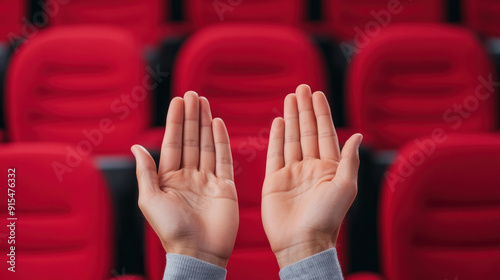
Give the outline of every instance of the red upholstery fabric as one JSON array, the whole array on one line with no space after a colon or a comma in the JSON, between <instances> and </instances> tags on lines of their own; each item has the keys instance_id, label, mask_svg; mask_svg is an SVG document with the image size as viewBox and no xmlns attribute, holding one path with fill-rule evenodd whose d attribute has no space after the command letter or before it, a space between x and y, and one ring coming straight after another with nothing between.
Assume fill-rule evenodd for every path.
<instances>
[{"instance_id":1,"label":"red upholstery fabric","mask_svg":"<svg viewBox=\"0 0 500 280\"><path fill-rule=\"evenodd\" d=\"M490 37L500 37L500 1L490 0L475 1L473 0L462 0L462 12L465 24L481 34L482 35Z\"/></svg>"},{"instance_id":2,"label":"red upholstery fabric","mask_svg":"<svg viewBox=\"0 0 500 280\"><path fill-rule=\"evenodd\" d=\"M23 23L22 18L26 16L26 1L14 0L0 0L0 43L5 42L9 43L10 40L9 37L13 38L22 37L22 29ZM9 33L13 33L13 35L9 36Z\"/></svg>"},{"instance_id":3,"label":"red upholstery fabric","mask_svg":"<svg viewBox=\"0 0 500 280\"><path fill-rule=\"evenodd\" d=\"M355 56L348 72L348 98L349 111L348 120L351 125L365 134L366 142L378 149L393 149L414 138L431 134L434 130L439 129L448 132L464 132L487 131L494 129L497 117L495 106L497 98L494 88L489 81L495 77L490 61L472 32L456 27L433 24L423 24L417 25L403 24L386 28Z\"/></svg>"},{"instance_id":4,"label":"red upholstery fabric","mask_svg":"<svg viewBox=\"0 0 500 280\"><path fill-rule=\"evenodd\" d=\"M187 12L187 18L191 21L195 28L198 28L217 23L238 21L253 22L268 22L288 24L298 24L304 18L305 4L303 0L236 0L232 1L220 0L185 0L185 5Z\"/></svg>"},{"instance_id":5,"label":"red upholstery fabric","mask_svg":"<svg viewBox=\"0 0 500 280\"><path fill-rule=\"evenodd\" d=\"M403 279L494 279L498 277L498 267L500 259L500 174L497 169L500 164L500 135L483 135L449 134L446 138L435 140L424 138L413 141L402 148L387 174L381 201L381 244L384 275L390 280Z\"/></svg>"},{"instance_id":6,"label":"red upholstery fabric","mask_svg":"<svg viewBox=\"0 0 500 280\"><path fill-rule=\"evenodd\" d=\"M389 24L405 22L438 22L446 20L446 1L442 0L422 0L418 1L400 0L323 0L325 8L324 12L326 19L326 25L330 32L340 39L348 41L357 37L372 36L377 36L379 31L384 28Z\"/></svg>"},{"instance_id":7,"label":"red upholstery fabric","mask_svg":"<svg viewBox=\"0 0 500 280\"><path fill-rule=\"evenodd\" d=\"M347 275L349 276L345 277L346 280L382 280L386 279L381 276L374 273L354 273L356 274Z\"/></svg>"},{"instance_id":8,"label":"red upholstery fabric","mask_svg":"<svg viewBox=\"0 0 500 280\"><path fill-rule=\"evenodd\" d=\"M148 126L150 119L151 96L147 89L151 81L145 81L146 71L141 57L139 45L127 31L111 27L95 26L66 27L52 28L42 32L21 48L12 59L7 76L7 88L6 93L9 136L12 141L56 141L72 143L78 153L88 154L88 151L102 153L127 151L134 142L136 137Z\"/></svg>"},{"instance_id":9,"label":"red upholstery fabric","mask_svg":"<svg viewBox=\"0 0 500 280\"><path fill-rule=\"evenodd\" d=\"M279 267L273 252L270 247L262 224L260 203L261 201L261 193L264 176L268 138L268 134L236 138L231 138L232 151L236 185L238 194L239 206L240 222L234 250L232 255L228 264L228 279L241 279L245 280L258 279L276 279L279 272Z\"/></svg>"},{"instance_id":10,"label":"red upholstery fabric","mask_svg":"<svg viewBox=\"0 0 500 280\"><path fill-rule=\"evenodd\" d=\"M166 254L159 239L154 231L146 221L145 224L145 267L146 279L151 280L162 280L165 268L166 262Z\"/></svg>"},{"instance_id":11,"label":"red upholstery fabric","mask_svg":"<svg viewBox=\"0 0 500 280\"><path fill-rule=\"evenodd\" d=\"M107 24L126 29L143 40L142 42L148 44L156 44L159 36L161 25L166 20L167 8L169 1L161 0L108 0L104 1L100 0L69 0L64 5L60 4L59 11L50 18L51 24L55 26L73 24ZM45 0L47 3L52 1Z\"/></svg>"},{"instance_id":12,"label":"red upholstery fabric","mask_svg":"<svg viewBox=\"0 0 500 280\"><path fill-rule=\"evenodd\" d=\"M7 169L15 168L15 222L15 239L16 273L7 270L6 263L11 244L4 238L0 245L1 258L5 268L0 270L0 279L43 279L64 280L68 279L83 280L94 279L107 280L111 275L113 252L111 209L111 202L104 179L89 159L85 159L60 182L53 169L54 162L64 163L66 159L65 145L41 143L23 144L16 143L0 146L0 166L5 175L5 186L0 195L0 216L4 222L9 216L7 212ZM1 232L6 233L5 227Z\"/></svg>"},{"instance_id":13,"label":"red upholstery fabric","mask_svg":"<svg viewBox=\"0 0 500 280\"><path fill-rule=\"evenodd\" d=\"M325 68L317 51L309 41L305 34L291 27L259 24L229 24L208 27L194 34L185 44L180 52L173 71L173 94L180 97L188 90L194 90L210 99L213 114L224 119L231 136L257 137L260 133L266 139L273 118L282 114L284 97L295 90L300 83L307 83L315 90L325 90L326 86Z\"/></svg>"}]
</instances>

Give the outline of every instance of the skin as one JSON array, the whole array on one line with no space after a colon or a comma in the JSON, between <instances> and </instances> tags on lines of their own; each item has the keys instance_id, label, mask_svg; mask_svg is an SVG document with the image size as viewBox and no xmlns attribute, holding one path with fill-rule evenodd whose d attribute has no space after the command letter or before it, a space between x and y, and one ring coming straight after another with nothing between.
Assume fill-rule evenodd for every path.
<instances>
[{"instance_id":1,"label":"skin","mask_svg":"<svg viewBox=\"0 0 500 280\"><path fill-rule=\"evenodd\" d=\"M311 89L306 85L300 85L294 94L290 94L285 98L284 111L284 118L276 118L272 123L267 159L266 174L262 194L262 217L264 228L272 249L281 268L325 250L335 247L338 234L342 221L357 194L357 175L359 164L358 148L362 140L362 134L355 134L347 141L341 154L327 99L322 92L311 93Z\"/></svg>"},{"instance_id":2,"label":"skin","mask_svg":"<svg viewBox=\"0 0 500 280\"><path fill-rule=\"evenodd\" d=\"M166 252L191 256L225 268L233 249L239 222L237 197L234 181L231 152L227 130L221 119L212 119L208 101L194 92L187 92L183 98L175 98L171 101L167 117L165 134L162 145L158 174L153 158L142 146L134 145L131 150L136 158L139 189L139 207L147 220L161 240Z\"/></svg>"},{"instance_id":3,"label":"skin","mask_svg":"<svg viewBox=\"0 0 500 280\"><path fill-rule=\"evenodd\" d=\"M234 246L238 225L238 207L229 139L224 123L221 119L212 119L208 101L193 92L187 92L183 98L174 98L170 105L158 172L151 156L142 146L134 145L131 150L136 158L139 189L139 207L162 242L164 249L169 253L188 255L225 268ZM327 99L321 91L313 94L307 85L300 85L295 93L286 96L284 118L276 118L272 125L269 144L265 180L262 192L262 219L269 242L281 268L305 258L335 246L340 226L345 215L357 194L357 175L359 163L358 148L363 136L354 134L346 143L341 154Z\"/></svg>"}]
</instances>

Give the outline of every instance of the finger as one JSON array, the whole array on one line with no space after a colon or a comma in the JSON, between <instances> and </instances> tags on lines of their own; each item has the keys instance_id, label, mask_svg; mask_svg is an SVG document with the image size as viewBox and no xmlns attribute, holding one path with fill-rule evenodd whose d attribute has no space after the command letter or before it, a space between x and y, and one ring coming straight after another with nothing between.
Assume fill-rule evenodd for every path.
<instances>
[{"instance_id":1,"label":"finger","mask_svg":"<svg viewBox=\"0 0 500 280\"><path fill-rule=\"evenodd\" d=\"M224 123L221 118L217 118L212 121L212 125L214 136L215 149L216 157L216 163L215 172L217 177L234 181L233 168L231 150L228 133Z\"/></svg>"},{"instance_id":2,"label":"finger","mask_svg":"<svg viewBox=\"0 0 500 280\"><path fill-rule=\"evenodd\" d=\"M329 159L337 161L340 159L340 150L339 146L338 139L332 119L330 107L324 93L320 92L315 92L312 96L313 105L314 111L316 118L317 123L318 137L319 151L321 159Z\"/></svg>"},{"instance_id":3,"label":"finger","mask_svg":"<svg viewBox=\"0 0 500 280\"><path fill-rule=\"evenodd\" d=\"M284 153L285 163L302 160L302 153L300 143L299 115L298 111L296 95L294 94L290 94L286 96L284 103L284 114L285 126Z\"/></svg>"},{"instance_id":4,"label":"finger","mask_svg":"<svg viewBox=\"0 0 500 280\"><path fill-rule=\"evenodd\" d=\"M361 143L363 136L358 133L350 137L345 144L342 150L341 155L341 159L338 166L336 175L333 180L339 182L339 185L343 185L345 184L350 185L354 183L356 185L357 181L359 165L359 146Z\"/></svg>"},{"instance_id":5,"label":"finger","mask_svg":"<svg viewBox=\"0 0 500 280\"><path fill-rule=\"evenodd\" d=\"M301 85L296 89L298 111L299 111L300 138L300 142L302 151L302 159L319 158L319 154L318 139L316 119L312 103L311 89L306 85Z\"/></svg>"},{"instance_id":6,"label":"finger","mask_svg":"<svg viewBox=\"0 0 500 280\"><path fill-rule=\"evenodd\" d=\"M139 145L135 145L130 148L136 160L136 174L138 182L140 196L146 196L155 192L159 190L158 177L156 170L156 165L153 159L148 151L143 147Z\"/></svg>"},{"instance_id":7,"label":"finger","mask_svg":"<svg viewBox=\"0 0 500 280\"><path fill-rule=\"evenodd\" d=\"M170 102L166 122L166 127L161 149L161 155L159 165L159 173L163 174L167 172L178 170L180 168L182 152L182 134L183 130L184 108L184 99L177 97Z\"/></svg>"},{"instance_id":8,"label":"finger","mask_svg":"<svg viewBox=\"0 0 500 280\"><path fill-rule=\"evenodd\" d=\"M214 173L215 169L215 151L213 135L212 128L212 116L208 100L204 97L200 97L200 108L201 112L200 121L201 119L200 138L201 142L200 147L200 170L205 170L203 171Z\"/></svg>"},{"instance_id":9,"label":"finger","mask_svg":"<svg viewBox=\"0 0 500 280\"><path fill-rule=\"evenodd\" d=\"M184 168L198 168L199 162L199 143L200 145L199 132L200 128L199 123L200 107L198 94L193 91L187 91L184 97L184 106L185 104L184 115L183 140L182 143L182 162L181 166Z\"/></svg>"},{"instance_id":10,"label":"finger","mask_svg":"<svg viewBox=\"0 0 500 280\"><path fill-rule=\"evenodd\" d=\"M283 118L279 117L274 119L271 129L269 140L268 150L267 155L266 172L266 176L284 167L284 146L285 122Z\"/></svg>"}]
</instances>

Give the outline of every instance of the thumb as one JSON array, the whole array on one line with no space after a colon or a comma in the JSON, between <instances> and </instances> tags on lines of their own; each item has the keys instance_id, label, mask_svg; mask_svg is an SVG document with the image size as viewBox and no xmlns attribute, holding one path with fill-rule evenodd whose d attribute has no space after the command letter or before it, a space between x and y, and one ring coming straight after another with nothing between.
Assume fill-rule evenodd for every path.
<instances>
[{"instance_id":1,"label":"thumb","mask_svg":"<svg viewBox=\"0 0 500 280\"><path fill-rule=\"evenodd\" d=\"M342 149L341 155L341 159L339 165L337 169L337 173L334 179L335 181L339 181L339 183L346 184L352 183L357 184L357 180L359 164L359 145L361 144L363 137L361 134L357 133L350 137L347 141Z\"/></svg>"},{"instance_id":2,"label":"thumb","mask_svg":"<svg viewBox=\"0 0 500 280\"><path fill-rule=\"evenodd\" d=\"M142 196L154 193L159 189L158 180L158 176L156 170L156 165L152 157L148 151L143 147L139 145L135 145L130 148L136 160L136 174L138 182L139 190L139 195Z\"/></svg>"}]
</instances>

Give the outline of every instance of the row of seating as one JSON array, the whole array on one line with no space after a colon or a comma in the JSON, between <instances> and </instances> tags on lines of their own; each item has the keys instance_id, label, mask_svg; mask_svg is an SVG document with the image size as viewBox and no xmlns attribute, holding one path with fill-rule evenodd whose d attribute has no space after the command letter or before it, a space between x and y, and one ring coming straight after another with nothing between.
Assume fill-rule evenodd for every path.
<instances>
[{"instance_id":1,"label":"row of seating","mask_svg":"<svg viewBox=\"0 0 500 280\"><path fill-rule=\"evenodd\" d=\"M112 24L128 29L140 38L144 44L153 45L157 44L158 40L168 35L182 35L215 23L239 21L252 22L272 22L299 26L312 33L330 35L342 40L351 41L362 32L381 26L386 26L391 23L412 22L446 22L449 1L441 0L410 1L406 0L349 1L333 0L318 0L316 4L308 3L316 1L292 0L253 1L233 0L185 0L180 2L175 0L133 0L125 1L109 0L105 1L89 0L45 0L37 2L38 10L30 5L30 0L0 0L0 42L15 38L27 36L31 27L38 28L43 25L57 26L72 24ZM487 37L500 37L500 31L498 19L500 4L493 0L484 1L464 0L462 3L464 24ZM318 12L326 20L319 22L306 21L306 15L313 6L318 7ZM185 10L178 10L185 21L166 21L173 8L181 5ZM32 15L28 17L30 10Z\"/></svg>"},{"instance_id":2,"label":"row of seating","mask_svg":"<svg viewBox=\"0 0 500 280\"><path fill-rule=\"evenodd\" d=\"M440 137L426 137L413 140L400 149L387 174L382 191L381 205L379 214L380 248L383 271L382 275L363 273L348 275L348 280L403 279L492 279L496 277L500 253L498 246L500 234L500 191L498 184L500 176L496 169L500 163L500 136L492 134L447 134ZM113 210L106 182L91 160L87 158L61 182L52 167L55 162L65 162L67 154L65 145L49 143L14 143L0 145L0 166L1 170L15 169L15 216L19 218L16 222L16 260L19 266L15 273L0 269L0 276L4 279L29 279L33 278L68 279L111 279L114 258L113 237ZM238 243L228 266L228 279L277 279L278 266L271 252L260 251L249 246L242 249ZM151 229L147 229L146 249L146 280L161 279L165 263L165 252ZM241 225L250 232L239 232L239 240L256 231L251 222L242 218ZM8 217L6 204L8 193L2 191L0 215L4 220ZM7 242L0 242L0 250L3 256L11 252ZM116 276L112 279L143 279L139 276Z\"/></svg>"},{"instance_id":3,"label":"row of seating","mask_svg":"<svg viewBox=\"0 0 500 280\"><path fill-rule=\"evenodd\" d=\"M22 46L10 61L6 82L5 101L8 141L61 141L77 144L84 140L92 143L92 152L104 154L125 151L135 142L144 143L152 148L159 149L162 130L151 127L153 100L152 91L171 76L173 96L181 96L188 90L194 90L211 99L214 115L225 118L231 137L242 139L238 149L240 154L249 154L247 145L257 146L246 138L263 134L273 118L282 114L283 97L301 83L307 83L315 90L324 90L328 96L333 96L334 108L347 107L347 127L338 130L342 139L356 129L365 135L365 143L376 150L395 149L410 139L430 134L437 129L447 132L487 132L497 129L498 116L495 72L488 57L480 44L470 31L457 27L438 24L407 24L388 27L358 51L347 71L346 105L338 102L328 86L324 60L306 36L297 29L280 25L254 24L227 24L210 27L195 33L181 48L172 73L165 73L146 65L140 54L140 45L124 30L102 26L59 27L45 30ZM163 93L164 101L171 97ZM166 103L156 105L166 109Z\"/></svg>"}]
</instances>

